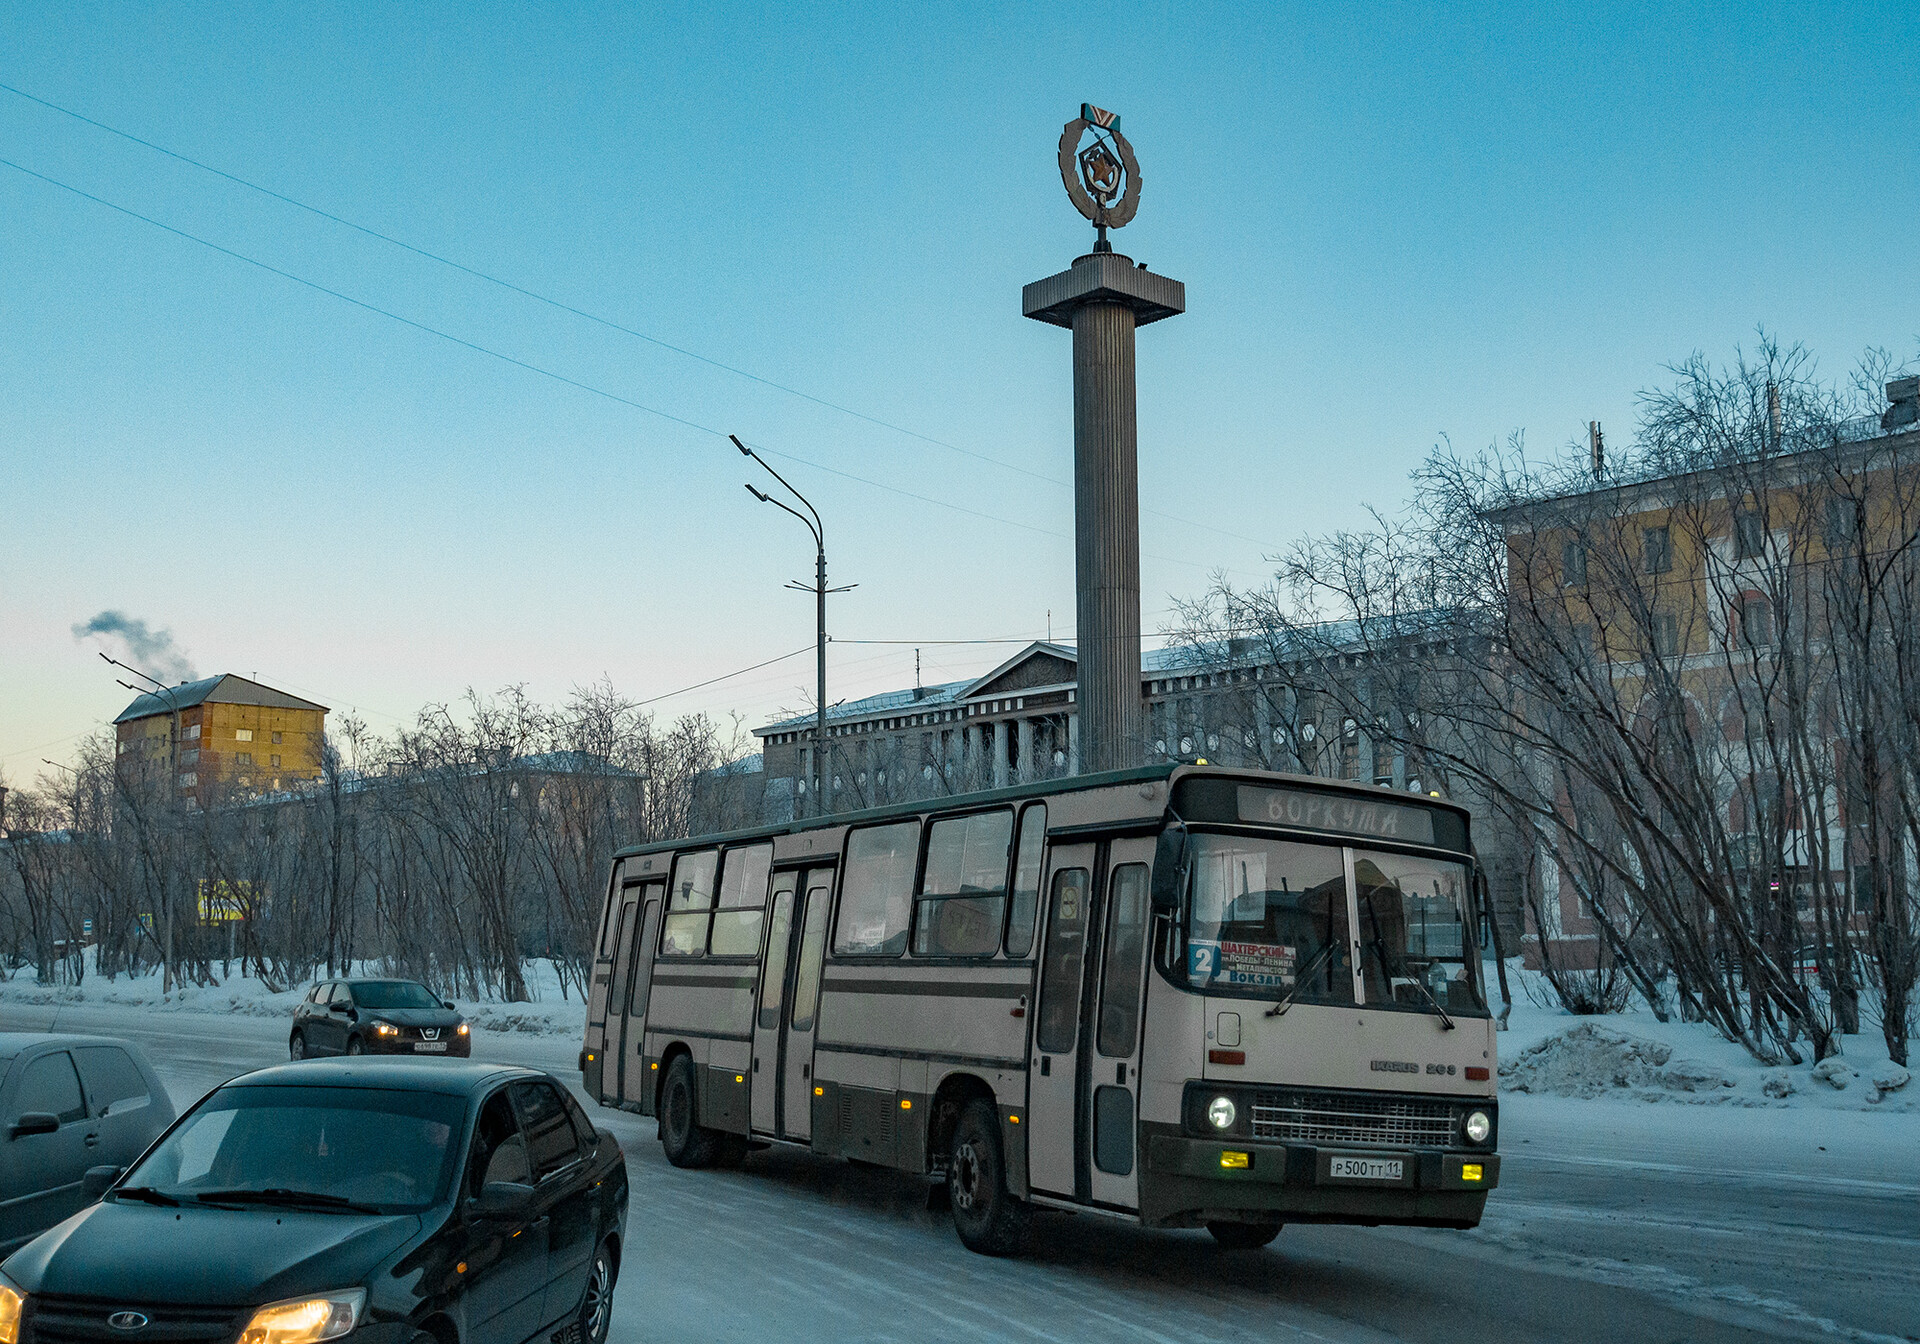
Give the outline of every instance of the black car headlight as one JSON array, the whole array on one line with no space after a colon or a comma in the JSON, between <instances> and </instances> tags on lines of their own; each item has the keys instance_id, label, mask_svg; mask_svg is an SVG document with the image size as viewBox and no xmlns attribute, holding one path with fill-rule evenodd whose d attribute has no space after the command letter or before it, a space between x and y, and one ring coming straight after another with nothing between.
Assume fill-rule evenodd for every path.
<instances>
[{"instance_id":1,"label":"black car headlight","mask_svg":"<svg viewBox=\"0 0 1920 1344\"><path fill-rule=\"evenodd\" d=\"M0 1344L18 1344L20 1326L27 1295L4 1276L0 1274Z\"/></svg>"},{"instance_id":2,"label":"black car headlight","mask_svg":"<svg viewBox=\"0 0 1920 1344\"><path fill-rule=\"evenodd\" d=\"M314 1296L287 1300L259 1307L239 1337L239 1344L316 1344L344 1336L354 1328L363 1314L366 1294L363 1287Z\"/></svg>"}]
</instances>

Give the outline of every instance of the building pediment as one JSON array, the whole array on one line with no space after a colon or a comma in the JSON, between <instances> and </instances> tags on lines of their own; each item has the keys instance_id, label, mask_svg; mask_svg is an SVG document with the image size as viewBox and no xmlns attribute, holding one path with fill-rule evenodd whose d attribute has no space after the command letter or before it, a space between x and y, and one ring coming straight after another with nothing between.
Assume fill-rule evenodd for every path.
<instances>
[{"instance_id":1,"label":"building pediment","mask_svg":"<svg viewBox=\"0 0 1920 1344\"><path fill-rule=\"evenodd\" d=\"M968 686L959 698L968 700L1018 694L1040 687L1052 687L1074 683L1077 678L1077 663L1074 649L1050 643L1036 642Z\"/></svg>"}]
</instances>

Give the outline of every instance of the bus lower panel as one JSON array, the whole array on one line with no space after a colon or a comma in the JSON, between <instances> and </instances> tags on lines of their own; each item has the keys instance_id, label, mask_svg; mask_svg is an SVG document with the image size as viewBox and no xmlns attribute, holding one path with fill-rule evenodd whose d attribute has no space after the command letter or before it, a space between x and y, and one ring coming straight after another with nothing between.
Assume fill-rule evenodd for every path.
<instances>
[{"instance_id":1,"label":"bus lower panel","mask_svg":"<svg viewBox=\"0 0 1920 1344\"><path fill-rule=\"evenodd\" d=\"M919 1174L926 1171L928 1098L923 1094L867 1088L820 1080L813 1100L812 1149L819 1154L849 1158Z\"/></svg>"},{"instance_id":2,"label":"bus lower panel","mask_svg":"<svg viewBox=\"0 0 1920 1344\"><path fill-rule=\"evenodd\" d=\"M1499 1155L1491 1153L1390 1150L1368 1150L1368 1155L1405 1159L1405 1182L1381 1188L1326 1181L1324 1151L1307 1145L1255 1144L1194 1139L1171 1126L1143 1125L1147 1156L1140 1184L1140 1217L1148 1226L1193 1227L1212 1221L1298 1222L1427 1226L1463 1229L1479 1225L1489 1189L1498 1184ZM1247 1155L1246 1167L1222 1167L1223 1151ZM1466 1179L1478 1167L1479 1180Z\"/></svg>"}]
</instances>

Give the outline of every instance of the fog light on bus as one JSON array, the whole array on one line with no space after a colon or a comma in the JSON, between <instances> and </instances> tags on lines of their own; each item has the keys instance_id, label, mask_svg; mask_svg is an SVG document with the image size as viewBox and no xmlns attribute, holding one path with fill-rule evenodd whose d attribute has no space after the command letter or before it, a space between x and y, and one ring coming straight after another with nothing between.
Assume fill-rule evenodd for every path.
<instances>
[{"instance_id":1,"label":"fog light on bus","mask_svg":"<svg viewBox=\"0 0 1920 1344\"><path fill-rule=\"evenodd\" d=\"M1481 1182L1484 1176L1482 1164L1463 1164L1461 1171L1461 1179L1465 1182Z\"/></svg>"},{"instance_id":2,"label":"fog light on bus","mask_svg":"<svg viewBox=\"0 0 1920 1344\"><path fill-rule=\"evenodd\" d=\"M1483 1111L1476 1110L1469 1114L1464 1125L1465 1134L1469 1141L1475 1143L1484 1143L1491 1133L1492 1123L1490 1117Z\"/></svg>"},{"instance_id":3,"label":"fog light on bus","mask_svg":"<svg viewBox=\"0 0 1920 1344\"><path fill-rule=\"evenodd\" d=\"M1210 1123L1218 1130L1227 1130L1233 1126L1237 1117L1237 1110L1232 1100L1224 1096L1218 1096L1211 1101L1208 1108L1207 1115Z\"/></svg>"},{"instance_id":4,"label":"fog light on bus","mask_svg":"<svg viewBox=\"0 0 1920 1344\"><path fill-rule=\"evenodd\" d=\"M1223 1169L1236 1170L1242 1170L1250 1168L1250 1156L1247 1152L1227 1150L1221 1153L1220 1164Z\"/></svg>"}]
</instances>

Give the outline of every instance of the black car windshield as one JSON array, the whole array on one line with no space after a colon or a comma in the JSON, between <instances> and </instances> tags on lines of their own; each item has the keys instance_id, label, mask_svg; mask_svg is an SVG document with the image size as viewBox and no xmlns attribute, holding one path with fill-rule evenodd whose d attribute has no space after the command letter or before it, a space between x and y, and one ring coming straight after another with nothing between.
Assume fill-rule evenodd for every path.
<instances>
[{"instance_id":1,"label":"black car windshield","mask_svg":"<svg viewBox=\"0 0 1920 1344\"><path fill-rule=\"evenodd\" d=\"M425 987L415 982L401 981L372 981L354 983L351 988L355 1006L371 1009L439 1009L443 1004Z\"/></svg>"},{"instance_id":2,"label":"black car windshield","mask_svg":"<svg viewBox=\"0 0 1920 1344\"><path fill-rule=\"evenodd\" d=\"M298 1192L386 1212L415 1212L439 1202L448 1184L466 1104L461 1096L376 1089L235 1084L217 1090L197 1107L123 1179L123 1187L154 1191L182 1201L234 1192Z\"/></svg>"}]
</instances>

